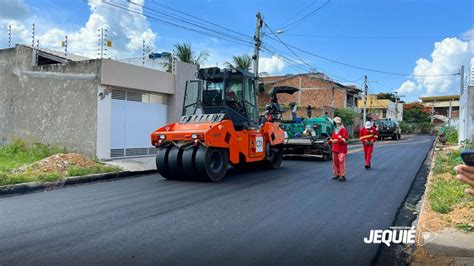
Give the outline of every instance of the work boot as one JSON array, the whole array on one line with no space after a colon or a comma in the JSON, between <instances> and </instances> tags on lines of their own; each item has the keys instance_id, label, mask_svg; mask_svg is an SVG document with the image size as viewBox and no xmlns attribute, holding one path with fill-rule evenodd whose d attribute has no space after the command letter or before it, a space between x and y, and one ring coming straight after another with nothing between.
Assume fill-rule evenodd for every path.
<instances>
[{"instance_id":1,"label":"work boot","mask_svg":"<svg viewBox=\"0 0 474 266\"><path fill-rule=\"evenodd\" d=\"M365 167L367 169L371 168L370 167L370 166L366 164Z\"/></svg>"},{"instance_id":2,"label":"work boot","mask_svg":"<svg viewBox=\"0 0 474 266\"><path fill-rule=\"evenodd\" d=\"M343 182L347 181L346 180L346 177L344 176L340 176L342 177L339 177L338 181Z\"/></svg>"},{"instance_id":3,"label":"work boot","mask_svg":"<svg viewBox=\"0 0 474 266\"><path fill-rule=\"evenodd\" d=\"M336 180L337 180L341 177L338 176L335 176L331 179Z\"/></svg>"}]
</instances>

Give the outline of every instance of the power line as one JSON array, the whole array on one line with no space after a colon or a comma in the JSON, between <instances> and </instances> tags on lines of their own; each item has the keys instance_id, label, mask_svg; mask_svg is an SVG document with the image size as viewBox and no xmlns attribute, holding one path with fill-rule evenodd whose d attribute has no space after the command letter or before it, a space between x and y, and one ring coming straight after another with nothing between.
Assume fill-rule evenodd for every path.
<instances>
[{"instance_id":1,"label":"power line","mask_svg":"<svg viewBox=\"0 0 474 266\"><path fill-rule=\"evenodd\" d=\"M274 31L270 28L266 22L264 22L265 27L267 27L270 31L278 40L280 42L293 54L302 62L310 68L308 69L312 69L312 66L310 65L305 61L299 57L299 55L294 52L286 43L282 41Z\"/></svg>"},{"instance_id":2,"label":"power line","mask_svg":"<svg viewBox=\"0 0 474 266\"><path fill-rule=\"evenodd\" d=\"M416 75L412 74L400 73L386 71L369 68L354 65L343 62L325 57L322 56L302 49L293 45L287 44L288 46L297 50L301 52L321 59L338 64L357 69L372 72L389 75L401 76L420 77L440 77L455 76L460 74L458 73L447 74L433 75ZM269 38L278 41L278 40L269 36Z\"/></svg>"},{"instance_id":3,"label":"power line","mask_svg":"<svg viewBox=\"0 0 474 266\"><path fill-rule=\"evenodd\" d=\"M205 22L211 25L227 30L242 36L248 38L252 38L251 36L241 33L231 29L218 24L193 15L189 13L183 12L185 11L178 10L169 6L165 5L154 0L151 1L151 2L166 9L168 9L181 14L191 17L198 20L199 21Z\"/></svg>"},{"instance_id":4,"label":"power line","mask_svg":"<svg viewBox=\"0 0 474 266\"><path fill-rule=\"evenodd\" d=\"M330 0L327 0L326 2L321 5L311 12L300 18L296 20L284 27L282 28L288 30L290 28L294 26L298 23L302 21L310 16L314 14L318 11L324 7L328 4L329 4Z\"/></svg>"},{"instance_id":5,"label":"power line","mask_svg":"<svg viewBox=\"0 0 474 266\"><path fill-rule=\"evenodd\" d=\"M291 36L302 37L319 38L350 39L386 39L390 40L397 39L439 39L448 38L445 36L374 36L367 36L345 35L329 35L307 34L303 34L295 33L293 34L289 33L285 35Z\"/></svg>"},{"instance_id":6,"label":"power line","mask_svg":"<svg viewBox=\"0 0 474 266\"><path fill-rule=\"evenodd\" d=\"M281 27L279 28L283 28L287 26L286 25L290 23L292 20L305 11L310 7L318 1L316 0L315 0L310 3L310 4L306 6L295 14L295 15L288 19L286 23L283 23Z\"/></svg>"},{"instance_id":7,"label":"power line","mask_svg":"<svg viewBox=\"0 0 474 266\"><path fill-rule=\"evenodd\" d=\"M340 76L337 75L319 67L316 70L318 71L327 75L330 80L334 80L336 81L343 82L354 83L364 78L364 76L357 78L359 79L353 80L349 80ZM302 64L294 60L288 59L292 57L290 56L281 50L273 46L268 43L265 43L266 46L269 47L278 52L274 54L285 59L287 60L285 61L291 62L298 65ZM298 68L306 72L313 72L311 71L315 69L309 69L309 71L305 69L301 68Z\"/></svg>"},{"instance_id":8,"label":"power line","mask_svg":"<svg viewBox=\"0 0 474 266\"><path fill-rule=\"evenodd\" d=\"M169 21L163 20L154 16L137 11L117 4L106 1L102 1L102 3L104 3L114 7L120 9L142 16L144 16L151 19L173 26L184 29L204 35L217 38L223 40L241 45L246 46L252 45L252 43L251 42L247 42L240 40L236 40L232 39L224 38L218 33L214 34L204 31L182 25L177 24Z\"/></svg>"},{"instance_id":9,"label":"power line","mask_svg":"<svg viewBox=\"0 0 474 266\"><path fill-rule=\"evenodd\" d=\"M229 38L234 39L238 41L246 41L242 39L229 34L206 27L185 19L180 18L155 9L147 7L143 5L140 5L131 1L128 2L130 3L137 6L142 7L142 8L162 15L179 21L184 23L210 31L219 34L223 35Z\"/></svg>"}]
</instances>

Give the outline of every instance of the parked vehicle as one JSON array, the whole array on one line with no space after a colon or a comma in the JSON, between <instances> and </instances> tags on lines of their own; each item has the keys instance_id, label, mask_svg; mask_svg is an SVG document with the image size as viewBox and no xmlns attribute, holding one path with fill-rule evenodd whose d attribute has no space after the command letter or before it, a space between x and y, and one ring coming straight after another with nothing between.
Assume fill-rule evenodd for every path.
<instances>
[{"instance_id":1,"label":"parked vehicle","mask_svg":"<svg viewBox=\"0 0 474 266\"><path fill-rule=\"evenodd\" d=\"M398 122L390 119L379 119L381 120L376 120L374 123L378 131L379 135L379 140L382 140L389 137L393 140L400 140L401 138L401 130L400 126Z\"/></svg>"},{"instance_id":2,"label":"parked vehicle","mask_svg":"<svg viewBox=\"0 0 474 266\"><path fill-rule=\"evenodd\" d=\"M200 69L198 73L198 80L191 80L186 83L182 117L180 121L162 127L151 133L151 144L157 148L156 164L159 172L164 178L171 179L197 177L216 182L224 178L229 165L240 165L255 162L263 162L271 168L279 168L283 158L283 152L284 131L270 119L259 122L256 102L255 75L249 72L232 68L228 69L221 69L214 67ZM271 116L277 116L278 112L270 108Z\"/></svg>"},{"instance_id":3,"label":"parked vehicle","mask_svg":"<svg viewBox=\"0 0 474 266\"><path fill-rule=\"evenodd\" d=\"M331 147L327 140L331 135L334 129L334 125L332 120L326 116L309 118L298 118L296 112L296 108L292 108L292 120L285 121L281 121L280 126L285 132L285 140L283 143L283 152L285 156L311 156L323 158L325 160L330 160L332 156ZM279 106L278 104L276 95L282 93L292 94L298 90L297 88L289 87L274 87L270 92L272 99L272 104Z\"/></svg>"}]
</instances>

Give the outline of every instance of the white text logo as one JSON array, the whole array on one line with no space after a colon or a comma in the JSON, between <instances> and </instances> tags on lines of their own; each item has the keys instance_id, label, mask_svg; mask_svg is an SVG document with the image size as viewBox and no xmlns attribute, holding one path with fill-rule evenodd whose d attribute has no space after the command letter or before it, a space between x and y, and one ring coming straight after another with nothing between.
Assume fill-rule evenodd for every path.
<instances>
[{"instance_id":1,"label":"white text logo","mask_svg":"<svg viewBox=\"0 0 474 266\"><path fill-rule=\"evenodd\" d=\"M373 243L378 244L383 243L388 246L389 246L393 243L397 244L402 243L407 244L411 244L415 243L416 231L412 226L412 228L406 227L391 227L390 230L370 230L369 237L364 238L364 242L368 244Z\"/></svg>"}]
</instances>

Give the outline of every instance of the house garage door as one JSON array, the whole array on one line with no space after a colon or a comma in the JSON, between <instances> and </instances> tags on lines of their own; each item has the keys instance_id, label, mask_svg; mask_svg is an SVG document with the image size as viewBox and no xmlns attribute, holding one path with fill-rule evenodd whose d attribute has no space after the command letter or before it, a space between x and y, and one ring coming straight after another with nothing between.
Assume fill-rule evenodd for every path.
<instances>
[{"instance_id":1,"label":"house garage door","mask_svg":"<svg viewBox=\"0 0 474 266\"><path fill-rule=\"evenodd\" d=\"M156 153L155 148L151 146L150 139L151 132L166 124L167 113L166 96L162 95L120 90L112 90L111 137L111 157L122 157L152 155Z\"/></svg>"}]
</instances>

